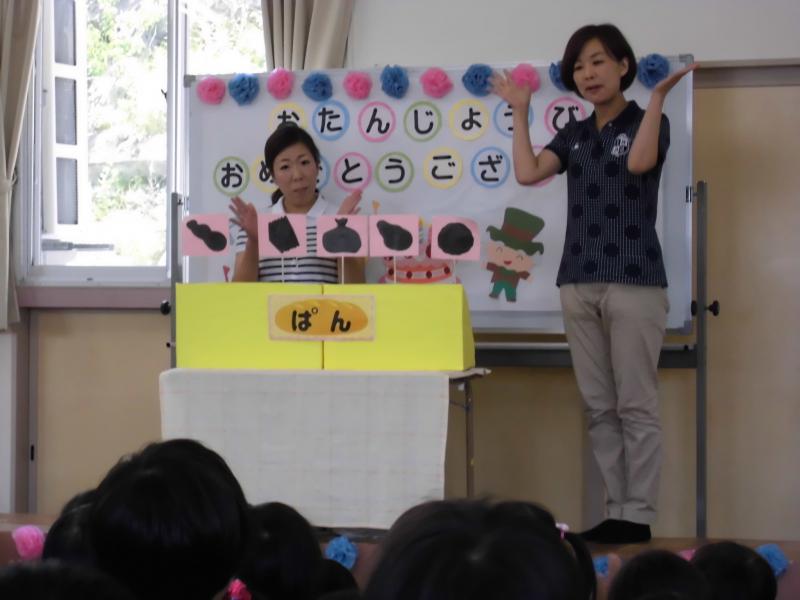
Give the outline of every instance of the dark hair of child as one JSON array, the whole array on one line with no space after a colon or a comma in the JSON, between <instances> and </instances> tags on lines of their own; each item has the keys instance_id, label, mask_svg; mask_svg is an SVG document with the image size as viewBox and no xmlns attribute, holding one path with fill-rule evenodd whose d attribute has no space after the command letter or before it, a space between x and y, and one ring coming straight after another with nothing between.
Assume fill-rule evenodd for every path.
<instances>
[{"instance_id":1,"label":"dark hair of child","mask_svg":"<svg viewBox=\"0 0 800 600\"><path fill-rule=\"evenodd\" d=\"M651 550L635 556L626 563L611 583L607 600L641 600L645 598L669 598L673 597L677 600L710 600L709 586L702 574L692 564L676 554L665 550Z\"/></svg>"},{"instance_id":2,"label":"dark hair of child","mask_svg":"<svg viewBox=\"0 0 800 600\"><path fill-rule=\"evenodd\" d=\"M338 562L330 559L322 559L316 580L315 591L317 597L327 597L336 593L342 592L353 591L358 592L358 585L351 571Z\"/></svg>"},{"instance_id":3,"label":"dark hair of child","mask_svg":"<svg viewBox=\"0 0 800 600\"><path fill-rule=\"evenodd\" d=\"M582 568L581 561L587 561L587 567L591 567L591 559L580 539L572 534L563 535L548 512L531 504L520 502L492 504L484 500L455 500L430 502L411 508L396 521L382 544L381 555L364 593L364 598L375 600L419 600L433 598L440 600L468 600L548 598L554 600L586 600L594 596L595 589L594 571Z\"/></svg>"},{"instance_id":4,"label":"dark hair of child","mask_svg":"<svg viewBox=\"0 0 800 600\"><path fill-rule=\"evenodd\" d=\"M307 600L314 596L314 585L323 559L319 543L311 526L303 516L290 506L277 502L273 502L251 507L252 543L242 563L237 575L250 590L270 599L286 599Z\"/></svg>"},{"instance_id":5,"label":"dark hair of child","mask_svg":"<svg viewBox=\"0 0 800 600\"><path fill-rule=\"evenodd\" d=\"M88 567L49 560L48 561L19 563L0 569L0 599L48 600L135 600L134 595L117 581L105 574Z\"/></svg>"},{"instance_id":6,"label":"dark hair of child","mask_svg":"<svg viewBox=\"0 0 800 600\"><path fill-rule=\"evenodd\" d=\"M775 600L777 593L777 583L775 575L766 560L752 549L734 542L718 542L701 547L695 553L691 562L706 578L710 584L713 600Z\"/></svg>"},{"instance_id":7,"label":"dark hair of child","mask_svg":"<svg viewBox=\"0 0 800 600\"><path fill-rule=\"evenodd\" d=\"M264 154L265 162L268 172L272 175L274 163L278 155L288 148L298 143L303 144L308 149L317 165L320 163L320 154L319 150L310 134L301 127L290 121L279 125L266 141L264 149ZM273 206L279 201L283 194L279 187L273 192L271 197Z\"/></svg>"},{"instance_id":8,"label":"dark hair of child","mask_svg":"<svg viewBox=\"0 0 800 600\"><path fill-rule=\"evenodd\" d=\"M621 81L620 86L621 91L628 89L635 79L637 70L636 58L631 47L622 33L617 27L611 24L601 24L599 25L587 25L574 32L567 43L561 63L561 79L566 88L579 95L573 76L574 67L583 48L589 40L596 39L600 42L611 57L618 62L627 59L628 69Z\"/></svg>"},{"instance_id":9,"label":"dark hair of child","mask_svg":"<svg viewBox=\"0 0 800 600\"><path fill-rule=\"evenodd\" d=\"M249 535L248 506L241 488L224 460L215 452L192 440L173 440L149 445L137 454L124 458L112 468L100 484L89 514L89 534L99 567L131 588L140 598L149 600L183 598L208 600L225 587L233 576L245 551Z\"/></svg>"}]
</instances>

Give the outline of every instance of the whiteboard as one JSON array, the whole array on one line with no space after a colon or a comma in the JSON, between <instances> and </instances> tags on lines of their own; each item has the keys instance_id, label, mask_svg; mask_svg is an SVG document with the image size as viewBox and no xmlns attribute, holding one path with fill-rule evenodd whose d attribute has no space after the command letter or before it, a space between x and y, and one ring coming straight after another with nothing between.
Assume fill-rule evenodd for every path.
<instances>
[{"instance_id":1,"label":"whiteboard","mask_svg":"<svg viewBox=\"0 0 800 600\"><path fill-rule=\"evenodd\" d=\"M538 186L519 186L513 177L510 122L506 104L495 95L476 97L460 83L466 67L445 68L454 86L443 99L429 98L419 81L425 67L406 69L411 86L401 99L390 98L380 87L380 68L364 70L372 80L372 92L365 100L351 100L341 85L348 70L325 70L332 83L333 95L323 103L308 99L300 88L307 72L297 71L292 95L279 101L266 90L266 74L259 75L260 91L252 103L240 107L228 93L219 105L200 102L195 89L202 77L189 81L188 210L190 214L226 213L230 195L237 191L261 211L269 209L272 186L262 170L264 141L282 119L297 118L316 140L323 157L318 189L336 207L353 187L363 187L362 214L419 214L421 239L419 258L369 259L367 281L416 285L421 280L465 285L474 328L480 331L563 332L556 276L563 248L566 224L566 178L560 175ZM691 317L691 206L687 201L687 186L692 185L691 75L684 78L668 96L664 108L671 125L671 145L662 173L657 225L669 283L669 329L688 329ZM487 226L501 227L506 207L516 207L543 219L546 225L534 240L543 244L544 252L535 256L530 278L519 283L516 303L490 297L492 273L480 262L433 261L425 256L432 217L445 214L476 220L483 249L490 240ZM549 61L527 61L538 69L542 85L532 98L530 130L534 146L546 146L573 106L578 116L591 115L592 105L552 85L548 73ZM186 259L184 281L223 281L232 274L234 254ZM646 108L650 92L637 81L625 95ZM488 155L503 158L488 171L485 164ZM397 159L404 166L404 179L398 180ZM673 69L684 64L677 58L671 60ZM513 68L512 64L499 64L493 68ZM225 82L233 76L219 75Z\"/></svg>"}]
</instances>

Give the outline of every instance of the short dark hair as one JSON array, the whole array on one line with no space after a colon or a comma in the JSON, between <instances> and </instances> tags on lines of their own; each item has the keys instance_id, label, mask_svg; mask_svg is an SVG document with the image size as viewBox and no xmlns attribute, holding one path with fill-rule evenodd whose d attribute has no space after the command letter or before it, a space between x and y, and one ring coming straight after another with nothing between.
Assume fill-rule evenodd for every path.
<instances>
[{"instance_id":1,"label":"short dark hair","mask_svg":"<svg viewBox=\"0 0 800 600\"><path fill-rule=\"evenodd\" d=\"M320 154L319 150L310 134L291 120L278 126L274 132L270 135L265 144L264 151L265 164L270 175L273 175L273 169L274 163L278 155L289 147L299 143L305 145L313 157L316 164L319 165L320 161ZM272 203L276 204L283 194L279 187L272 195Z\"/></svg>"},{"instance_id":2,"label":"short dark hair","mask_svg":"<svg viewBox=\"0 0 800 600\"><path fill-rule=\"evenodd\" d=\"M225 462L217 453L192 440L174 440L149 445L140 452L125 458L112 468L99 485L89 516L89 533L98 567L123 582L142 598L170 599L179 597L209 599L226 585L237 569L248 542L249 524L248 507L241 488Z\"/></svg>"},{"instance_id":3,"label":"short dark hair","mask_svg":"<svg viewBox=\"0 0 800 600\"><path fill-rule=\"evenodd\" d=\"M592 39L598 39L610 56L619 62L626 58L628 63L628 70L622 78L620 84L620 89L624 91L630 87L636 77L637 69L636 58L630 45L620 30L614 24L601 24L597 25L587 25L574 32L567 43L561 63L561 75L562 81L566 88L580 96L574 80L574 67L584 46Z\"/></svg>"},{"instance_id":4,"label":"short dark hair","mask_svg":"<svg viewBox=\"0 0 800 600\"><path fill-rule=\"evenodd\" d=\"M691 561L704 575L710 584L713 600L774 600L777 594L777 584L775 576L767 561L752 549L734 542L726 541L705 545L696 551Z\"/></svg>"},{"instance_id":5,"label":"short dark hair","mask_svg":"<svg viewBox=\"0 0 800 600\"><path fill-rule=\"evenodd\" d=\"M307 520L293 508L283 503L272 502L251 507L252 543L243 561L237 575L247 586L250 591L257 592L268 598L293 598L297 600L308 600L313 596L315 581L323 561L320 546L313 529Z\"/></svg>"},{"instance_id":6,"label":"short dark hair","mask_svg":"<svg viewBox=\"0 0 800 600\"><path fill-rule=\"evenodd\" d=\"M39 562L19 563L0 569L0 598L24 598L30 600L73 600L77 598L89 600L135 600L135 596L127 589L106 574L87 567L50 560Z\"/></svg>"},{"instance_id":7,"label":"short dark hair","mask_svg":"<svg viewBox=\"0 0 800 600\"><path fill-rule=\"evenodd\" d=\"M627 562L612 581L608 596L609 600L640 600L644 598L670 598L692 600L708 600L710 596L709 586L702 574L690 563L676 554L665 550L653 550L639 554Z\"/></svg>"},{"instance_id":8,"label":"short dark hair","mask_svg":"<svg viewBox=\"0 0 800 600\"><path fill-rule=\"evenodd\" d=\"M484 500L455 500L430 502L410 509L400 517L390 530L382 545L381 556L364 593L366 600L415 600L425 598L472 600L491 598L511 600L539 597L560 600L585 600L593 596L595 589L594 572L586 579L573 551L576 545L588 553L576 536L569 542L572 548L564 543L554 521L547 511L522 502L492 504Z\"/></svg>"}]
</instances>

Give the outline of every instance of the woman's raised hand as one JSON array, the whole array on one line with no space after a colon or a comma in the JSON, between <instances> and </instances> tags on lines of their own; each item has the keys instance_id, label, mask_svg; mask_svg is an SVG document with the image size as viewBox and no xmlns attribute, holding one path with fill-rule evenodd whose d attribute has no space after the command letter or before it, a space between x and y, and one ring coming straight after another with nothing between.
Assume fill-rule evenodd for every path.
<instances>
[{"instance_id":1,"label":"woman's raised hand","mask_svg":"<svg viewBox=\"0 0 800 600\"><path fill-rule=\"evenodd\" d=\"M231 200L229 207L234 216L230 220L243 229L251 239L258 240L258 219L257 212L253 204L244 201L239 196L235 196Z\"/></svg>"},{"instance_id":2,"label":"woman's raised hand","mask_svg":"<svg viewBox=\"0 0 800 600\"><path fill-rule=\"evenodd\" d=\"M344 199L339 208L337 214L344 215L357 214L360 210L359 204L362 197L362 190L357 190Z\"/></svg>"},{"instance_id":3,"label":"woman's raised hand","mask_svg":"<svg viewBox=\"0 0 800 600\"><path fill-rule=\"evenodd\" d=\"M508 70L505 70L501 73L495 72L490 79L491 87L492 92L498 95L510 105L514 109L527 110L531 100L532 92L529 85L518 86L512 79Z\"/></svg>"}]
</instances>

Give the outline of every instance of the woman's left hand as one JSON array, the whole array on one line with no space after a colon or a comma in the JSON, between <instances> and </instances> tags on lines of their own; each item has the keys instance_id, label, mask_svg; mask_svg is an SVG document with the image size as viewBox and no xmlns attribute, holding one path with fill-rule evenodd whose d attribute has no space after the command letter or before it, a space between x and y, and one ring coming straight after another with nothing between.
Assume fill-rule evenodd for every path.
<instances>
[{"instance_id":1,"label":"woman's left hand","mask_svg":"<svg viewBox=\"0 0 800 600\"><path fill-rule=\"evenodd\" d=\"M678 81L688 73L698 68L699 64L695 62L682 69L672 73L662 80L653 88L653 92L661 94L662 96L666 96L669 91L678 83Z\"/></svg>"},{"instance_id":2,"label":"woman's left hand","mask_svg":"<svg viewBox=\"0 0 800 600\"><path fill-rule=\"evenodd\" d=\"M360 210L359 204L362 197L362 190L357 190L345 198L338 210L337 214L344 215L357 214Z\"/></svg>"}]
</instances>

